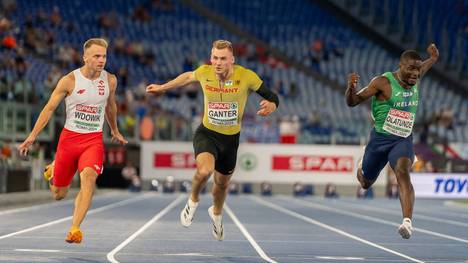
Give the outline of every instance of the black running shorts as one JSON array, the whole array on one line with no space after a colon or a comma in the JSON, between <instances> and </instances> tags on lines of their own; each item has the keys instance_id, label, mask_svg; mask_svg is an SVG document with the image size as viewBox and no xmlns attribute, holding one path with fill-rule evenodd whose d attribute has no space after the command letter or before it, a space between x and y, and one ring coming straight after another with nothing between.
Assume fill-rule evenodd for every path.
<instances>
[{"instance_id":1,"label":"black running shorts","mask_svg":"<svg viewBox=\"0 0 468 263\"><path fill-rule=\"evenodd\" d=\"M201 153L205 152L209 152L214 156L215 160L215 170L222 174L227 175L232 174L236 165L237 155L237 151L239 144L239 137L240 133L232 135L225 135L211 130L205 127L201 124L197 129L194 135L193 142L194 151L196 156Z\"/></svg>"}]
</instances>

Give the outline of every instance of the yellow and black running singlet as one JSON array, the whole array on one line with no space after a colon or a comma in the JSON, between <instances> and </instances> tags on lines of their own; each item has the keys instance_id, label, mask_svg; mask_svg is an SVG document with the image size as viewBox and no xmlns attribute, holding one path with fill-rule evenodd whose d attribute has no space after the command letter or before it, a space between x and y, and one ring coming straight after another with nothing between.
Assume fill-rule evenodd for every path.
<instances>
[{"instance_id":1,"label":"yellow and black running singlet","mask_svg":"<svg viewBox=\"0 0 468 263\"><path fill-rule=\"evenodd\" d=\"M204 95L204 106L203 125L209 129L225 135L231 135L239 133L241 128L241 122L247 98L251 91L256 91L260 88L262 81L257 74L250 70L238 65L234 65L233 73L224 83L222 87L215 73L212 65L203 65L194 71L195 78L200 82Z\"/></svg>"}]
</instances>

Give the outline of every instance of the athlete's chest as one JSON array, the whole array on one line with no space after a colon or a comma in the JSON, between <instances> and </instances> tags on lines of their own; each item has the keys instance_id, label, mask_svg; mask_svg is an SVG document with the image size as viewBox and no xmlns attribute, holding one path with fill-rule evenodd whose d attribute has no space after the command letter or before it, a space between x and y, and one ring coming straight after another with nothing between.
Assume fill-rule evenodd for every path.
<instances>
[{"instance_id":1,"label":"athlete's chest","mask_svg":"<svg viewBox=\"0 0 468 263\"><path fill-rule=\"evenodd\" d=\"M109 89L107 81L102 79L92 80L88 80L79 80L75 82L74 88L72 92L68 98L68 101L83 104L87 104L92 105L105 104L109 95Z\"/></svg>"},{"instance_id":2,"label":"athlete's chest","mask_svg":"<svg viewBox=\"0 0 468 263\"><path fill-rule=\"evenodd\" d=\"M234 78L223 81L221 81L215 78L208 78L201 82L201 83L205 97L210 101L238 101L246 97L248 89L241 81L240 79Z\"/></svg>"},{"instance_id":3,"label":"athlete's chest","mask_svg":"<svg viewBox=\"0 0 468 263\"><path fill-rule=\"evenodd\" d=\"M397 89L393 90L391 98L389 101L389 103L392 108L401 109L405 109L410 108L417 107L419 103L419 96L417 87L413 87L409 89Z\"/></svg>"}]
</instances>

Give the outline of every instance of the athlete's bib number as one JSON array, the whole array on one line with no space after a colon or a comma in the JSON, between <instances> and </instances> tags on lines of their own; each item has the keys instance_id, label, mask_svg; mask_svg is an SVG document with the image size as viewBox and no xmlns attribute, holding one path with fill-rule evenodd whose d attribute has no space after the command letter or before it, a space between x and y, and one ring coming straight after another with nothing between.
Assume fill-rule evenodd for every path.
<instances>
[{"instance_id":1,"label":"athlete's bib number","mask_svg":"<svg viewBox=\"0 0 468 263\"><path fill-rule=\"evenodd\" d=\"M208 102L208 119L210 124L221 126L232 126L238 124L238 102Z\"/></svg>"},{"instance_id":2,"label":"athlete's bib number","mask_svg":"<svg viewBox=\"0 0 468 263\"><path fill-rule=\"evenodd\" d=\"M101 127L101 118L103 117L102 108L101 106L92 106L80 104L77 104L75 108L74 115L72 115L73 120L71 121L75 124L76 128L87 131L98 131Z\"/></svg>"},{"instance_id":3,"label":"athlete's bib number","mask_svg":"<svg viewBox=\"0 0 468 263\"><path fill-rule=\"evenodd\" d=\"M395 109L390 109L386 117L385 121L383 125L383 130L387 131L388 133L402 137L408 137L412 132L415 117L413 113L399 110Z\"/></svg>"}]
</instances>

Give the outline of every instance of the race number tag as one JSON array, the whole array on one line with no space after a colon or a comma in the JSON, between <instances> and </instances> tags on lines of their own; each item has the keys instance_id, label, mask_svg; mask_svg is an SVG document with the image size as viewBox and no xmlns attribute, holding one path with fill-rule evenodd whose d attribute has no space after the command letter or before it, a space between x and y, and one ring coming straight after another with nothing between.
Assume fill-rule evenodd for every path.
<instances>
[{"instance_id":1,"label":"race number tag","mask_svg":"<svg viewBox=\"0 0 468 263\"><path fill-rule=\"evenodd\" d=\"M383 130L387 131L388 133L402 137L408 137L412 133L412 129L414 124L414 114L410 112L403 111L395 109L390 109L386 117L385 121L383 125Z\"/></svg>"},{"instance_id":2,"label":"race number tag","mask_svg":"<svg viewBox=\"0 0 468 263\"><path fill-rule=\"evenodd\" d=\"M238 102L208 102L208 118L210 124L221 126L232 126L238 124Z\"/></svg>"}]
</instances>

